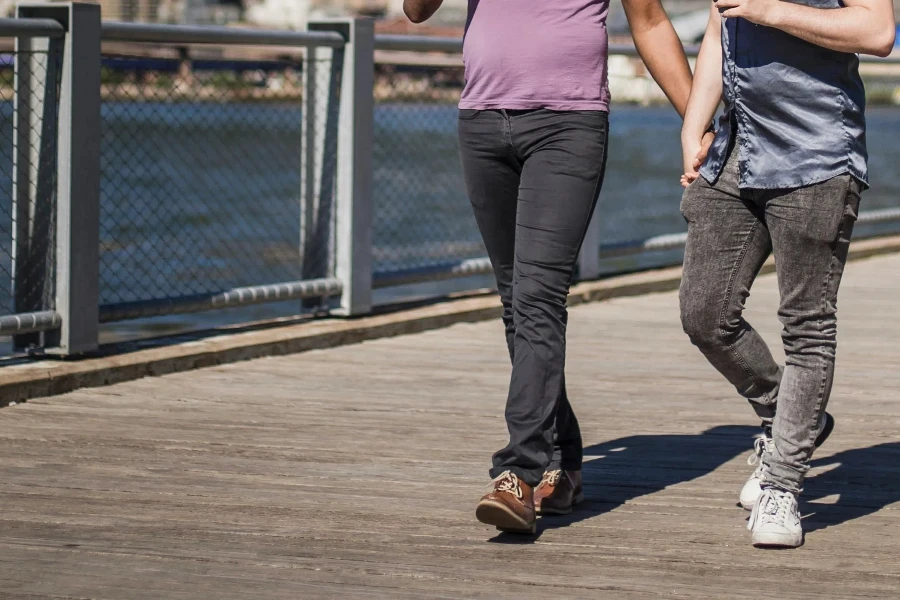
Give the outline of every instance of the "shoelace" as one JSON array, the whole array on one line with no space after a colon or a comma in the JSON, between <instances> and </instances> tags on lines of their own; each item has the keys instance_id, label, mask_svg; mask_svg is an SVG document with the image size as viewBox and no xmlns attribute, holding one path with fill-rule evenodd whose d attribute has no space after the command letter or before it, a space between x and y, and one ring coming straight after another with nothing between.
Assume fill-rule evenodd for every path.
<instances>
[{"instance_id":1,"label":"shoelace","mask_svg":"<svg viewBox=\"0 0 900 600\"><path fill-rule=\"evenodd\" d=\"M495 492L505 492L513 494L517 499L521 500L523 496L518 477L510 471L506 471L493 480L489 487L493 488Z\"/></svg>"},{"instance_id":2,"label":"shoelace","mask_svg":"<svg viewBox=\"0 0 900 600\"><path fill-rule=\"evenodd\" d=\"M773 438L765 434L761 434L754 439L754 452L748 457L747 461L748 465L753 466L760 462L762 456L766 451L770 452L774 450L774 442Z\"/></svg>"},{"instance_id":3,"label":"shoelace","mask_svg":"<svg viewBox=\"0 0 900 600\"><path fill-rule=\"evenodd\" d=\"M554 470L545 473L542 479L541 485L545 484L554 487L559 483L562 474L562 470Z\"/></svg>"},{"instance_id":4,"label":"shoelace","mask_svg":"<svg viewBox=\"0 0 900 600\"><path fill-rule=\"evenodd\" d=\"M788 519L793 514L796 501L793 494L779 490L769 488L763 490L763 494L755 506L748 523L748 529L752 531L757 523L762 524L776 524L780 526L784 526Z\"/></svg>"}]
</instances>

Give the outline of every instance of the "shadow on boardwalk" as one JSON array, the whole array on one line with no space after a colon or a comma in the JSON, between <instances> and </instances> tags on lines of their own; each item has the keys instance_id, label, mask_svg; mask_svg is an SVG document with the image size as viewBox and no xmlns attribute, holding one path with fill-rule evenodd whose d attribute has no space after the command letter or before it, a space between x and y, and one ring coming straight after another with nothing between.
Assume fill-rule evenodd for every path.
<instances>
[{"instance_id":1,"label":"shadow on boardwalk","mask_svg":"<svg viewBox=\"0 0 900 600\"><path fill-rule=\"evenodd\" d=\"M544 530L564 527L608 512L636 498L653 494L671 486L703 477L741 454L749 454L752 448L752 437L760 431L758 427L740 426L718 426L695 435L664 434L660 435L640 435L621 438L586 448L583 472L585 491L585 503L580 509L567 516L541 518L538 522L538 530L535 536L498 535L492 541L500 543L530 543L538 539Z\"/></svg>"},{"instance_id":2,"label":"shadow on boardwalk","mask_svg":"<svg viewBox=\"0 0 900 600\"><path fill-rule=\"evenodd\" d=\"M833 456L813 461L813 466L828 469L823 473L808 477L803 496L802 514L806 515L803 526L807 532L821 530L876 513L885 507L900 501L900 443L885 443L869 447L849 450ZM835 502L827 500L836 496Z\"/></svg>"},{"instance_id":3,"label":"shadow on boardwalk","mask_svg":"<svg viewBox=\"0 0 900 600\"><path fill-rule=\"evenodd\" d=\"M712 428L698 435L643 435L621 438L586 448L584 469L585 504L571 515L540 518L536 536L497 535L492 541L497 543L524 544L535 542L544 531L564 527L611 511L634 499L658 492L668 487L703 477L741 454L749 454L752 447L752 436L759 432L759 428L740 426L723 426ZM900 500L900 443L886 443L872 447L849 450L830 457L813 461L813 466L828 469L823 473L811 476L806 483L801 508L807 533L842 524L874 513Z\"/></svg>"}]
</instances>

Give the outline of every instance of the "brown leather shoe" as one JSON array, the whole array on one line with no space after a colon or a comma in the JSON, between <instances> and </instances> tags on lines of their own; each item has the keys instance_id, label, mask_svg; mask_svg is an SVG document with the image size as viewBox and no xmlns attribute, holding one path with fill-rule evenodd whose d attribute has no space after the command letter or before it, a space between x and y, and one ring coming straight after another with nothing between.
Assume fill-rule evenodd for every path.
<instances>
[{"instance_id":1,"label":"brown leather shoe","mask_svg":"<svg viewBox=\"0 0 900 600\"><path fill-rule=\"evenodd\" d=\"M476 508L476 517L480 522L497 527L501 531L513 533L536 533L536 517L533 496L533 488L520 480L516 475L507 470L492 482L493 489L490 493L482 497Z\"/></svg>"},{"instance_id":2,"label":"brown leather shoe","mask_svg":"<svg viewBox=\"0 0 900 600\"><path fill-rule=\"evenodd\" d=\"M536 513L540 515L554 514L563 515L571 513L574 506L584 502L582 478L581 471L572 471L554 470L545 473L541 482L534 491L534 502Z\"/></svg>"}]
</instances>

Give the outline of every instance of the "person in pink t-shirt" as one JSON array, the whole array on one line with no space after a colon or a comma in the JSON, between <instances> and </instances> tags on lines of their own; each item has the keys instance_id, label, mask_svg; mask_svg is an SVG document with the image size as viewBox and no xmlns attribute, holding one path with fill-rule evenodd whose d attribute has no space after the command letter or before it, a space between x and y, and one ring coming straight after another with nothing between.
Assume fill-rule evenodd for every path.
<instances>
[{"instance_id":1,"label":"person in pink t-shirt","mask_svg":"<svg viewBox=\"0 0 900 600\"><path fill-rule=\"evenodd\" d=\"M607 17L610 0L469 0L464 47L465 85L459 105L459 146L468 195L494 270L501 299L512 372L506 409L509 444L493 456L493 490L481 499L475 512L478 520L504 531L534 533L536 514L566 514L582 501L582 443L580 429L566 393L564 371L567 316L566 303L579 251L598 198L606 166L609 110ZM679 113L683 117L693 80L684 50L659 0L623 0L637 49L650 71ZM412 22L424 22L438 10L443 0L404 0L404 10Z\"/></svg>"}]
</instances>

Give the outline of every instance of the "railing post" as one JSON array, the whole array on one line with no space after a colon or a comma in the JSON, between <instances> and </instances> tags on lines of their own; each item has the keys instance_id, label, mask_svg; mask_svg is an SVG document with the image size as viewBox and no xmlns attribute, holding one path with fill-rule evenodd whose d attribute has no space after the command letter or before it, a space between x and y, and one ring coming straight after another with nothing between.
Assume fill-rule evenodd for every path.
<instances>
[{"instance_id":1,"label":"railing post","mask_svg":"<svg viewBox=\"0 0 900 600\"><path fill-rule=\"evenodd\" d=\"M12 285L15 313L46 311L53 308L53 267L55 252L52 242L55 233L54 218L57 118L57 85L63 42L60 38L16 38L13 145L14 151L12 207ZM22 334L14 336L14 346L18 351L56 343L57 332Z\"/></svg>"},{"instance_id":2,"label":"railing post","mask_svg":"<svg viewBox=\"0 0 900 600\"><path fill-rule=\"evenodd\" d=\"M328 98L328 114L337 101L337 121L335 211L335 275L343 282L343 292L336 314L347 316L365 314L372 309L372 211L374 112L374 22L367 17L310 22L308 29L318 31L337 31L346 39L345 48L330 51L319 49L309 51L311 61L327 52L332 56L332 67L341 66L339 86L333 86ZM322 159L322 164L328 164L328 156ZM324 151L328 152L328 144L324 143Z\"/></svg>"},{"instance_id":3,"label":"railing post","mask_svg":"<svg viewBox=\"0 0 900 600\"><path fill-rule=\"evenodd\" d=\"M60 22L66 30L61 67L57 143L56 282L56 311L61 315L62 325L57 346L46 350L63 355L79 354L96 349L98 345L99 315L99 208L100 186L100 77L101 55L100 28L101 14L99 5L83 3L43 3L19 5L18 17L51 18Z\"/></svg>"}]
</instances>

